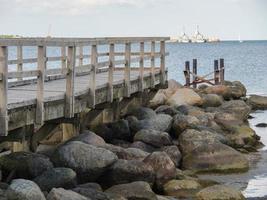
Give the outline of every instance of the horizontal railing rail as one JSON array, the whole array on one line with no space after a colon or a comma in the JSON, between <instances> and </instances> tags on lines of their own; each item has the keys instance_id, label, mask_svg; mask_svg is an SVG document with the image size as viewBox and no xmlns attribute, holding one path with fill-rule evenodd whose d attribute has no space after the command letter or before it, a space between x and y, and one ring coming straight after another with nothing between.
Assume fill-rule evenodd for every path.
<instances>
[{"instance_id":1,"label":"horizontal railing rail","mask_svg":"<svg viewBox=\"0 0 267 200\"><path fill-rule=\"evenodd\" d=\"M117 70L124 70L124 96L128 98L131 94L131 82L130 78L131 70L139 70L139 91L144 91L144 71L149 70L153 88L155 85L156 59L160 59L158 68L160 76L160 83L164 84L166 80L165 73L165 56L169 55L165 51L165 43L168 37L131 37L115 38L26 38L0 39L0 135L4 136L8 134L8 88L15 82L26 82L30 79L34 79L37 87L36 92L36 108L35 125L42 126L45 120L44 111L44 85L46 81L53 80L48 77L56 76L59 79L66 78L65 103L65 118L73 118L75 113L74 106L75 106L74 89L76 76L85 75L89 75L88 86L88 107L94 108L96 103L95 97L96 85L96 74L101 71L105 70L108 74L107 86L108 88L107 102L113 102L113 73ZM26 57L24 48L34 47L37 56L32 58ZM52 55L48 55L48 48L55 47L61 49ZM9 59L9 52L12 49L17 52L12 54L11 59ZM47 68L50 62L57 62L53 67ZM99 47L105 46L104 50L99 51ZM90 52L84 53L86 47ZM150 61L149 67L145 62ZM149 44L149 49L144 47ZM25 68L26 65L32 65L29 67ZM138 63L134 66L133 67L133 63ZM14 64L16 68L14 71ZM12 70L9 68L13 66Z\"/></svg>"}]
</instances>

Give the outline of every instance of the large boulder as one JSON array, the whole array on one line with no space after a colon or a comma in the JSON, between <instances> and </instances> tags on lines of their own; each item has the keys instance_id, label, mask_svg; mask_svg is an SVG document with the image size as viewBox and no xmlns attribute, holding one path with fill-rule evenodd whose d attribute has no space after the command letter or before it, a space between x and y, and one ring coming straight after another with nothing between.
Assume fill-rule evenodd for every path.
<instances>
[{"instance_id":1,"label":"large boulder","mask_svg":"<svg viewBox=\"0 0 267 200\"><path fill-rule=\"evenodd\" d=\"M158 107L155 109L155 112L158 114L167 114L171 116L173 116L177 114L179 114L179 112L175 107L166 105L162 105Z\"/></svg>"},{"instance_id":2,"label":"large boulder","mask_svg":"<svg viewBox=\"0 0 267 200\"><path fill-rule=\"evenodd\" d=\"M102 123L100 124L99 124L90 128L92 129L90 130L94 131L95 135L96 134L105 140L105 142L109 142L112 140L113 134L113 130L112 132L111 128L108 127L108 124L104 124Z\"/></svg>"},{"instance_id":3,"label":"large boulder","mask_svg":"<svg viewBox=\"0 0 267 200\"><path fill-rule=\"evenodd\" d=\"M199 200L238 200L245 200L245 198L241 192L239 191L238 191L232 187L223 185L215 185L206 188L202 190L196 194L196 199Z\"/></svg>"},{"instance_id":4,"label":"large boulder","mask_svg":"<svg viewBox=\"0 0 267 200\"><path fill-rule=\"evenodd\" d=\"M227 130L231 129L231 127L235 126L239 126L243 124L243 120L242 119L238 119L234 114L230 113L221 112L217 112L214 117L215 122L220 126L223 128L221 129Z\"/></svg>"},{"instance_id":5,"label":"large boulder","mask_svg":"<svg viewBox=\"0 0 267 200\"><path fill-rule=\"evenodd\" d=\"M103 138L97 135L93 132L88 130L83 131L80 135L79 135L75 137L74 137L67 142L74 141L79 141L84 143L89 144L96 146L105 145L105 142Z\"/></svg>"},{"instance_id":6,"label":"large boulder","mask_svg":"<svg viewBox=\"0 0 267 200\"><path fill-rule=\"evenodd\" d=\"M191 128L195 127L195 126L200 124L200 122L197 117L188 115L184 115L178 114L174 116L173 121L172 128L176 136L178 136L185 130L189 128Z\"/></svg>"},{"instance_id":7,"label":"large boulder","mask_svg":"<svg viewBox=\"0 0 267 200\"><path fill-rule=\"evenodd\" d=\"M134 182L126 184L122 184L113 186L107 190L106 191L107 193L111 193L123 196L129 200L157 200L157 196L156 195L152 190L149 184L145 182L141 181L137 181L139 182Z\"/></svg>"},{"instance_id":8,"label":"large boulder","mask_svg":"<svg viewBox=\"0 0 267 200\"><path fill-rule=\"evenodd\" d=\"M47 200L90 200L90 199L75 192L70 190L66 190L62 188L53 188L49 193L47 197Z\"/></svg>"},{"instance_id":9,"label":"large boulder","mask_svg":"<svg viewBox=\"0 0 267 200\"><path fill-rule=\"evenodd\" d=\"M223 103L220 107L220 111L221 110L224 112L233 114L236 118L242 120L246 120L248 117L251 111L250 105L249 107L244 101L240 100L230 100L232 101L227 101Z\"/></svg>"},{"instance_id":10,"label":"large boulder","mask_svg":"<svg viewBox=\"0 0 267 200\"><path fill-rule=\"evenodd\" d=\"M177 110L180 112L185 115L189 115L197 117L197 116L205 114L205 111L201 108L195 106L185 105L181 105L183 106L179 106L178 105Z\"/></svg>"},{"instance_id":11,"label":"large boulder","mask_svg":"<svg viewBox=\"0 0 267 200\"><path fill-rule=\"evenodd\" d=\"M231 97L234 99L240 99L242 97L246 97L246 95L247 91L245 86L240 82L238 81L233 81L235 82L228 83L228 87L230 87L231 93Z\"/></svg>"},{"instance_id":12,"label":"large boulder","mask_svg":"<svg viewBox=\"0 0 267 200\"><path fill-rule=\"evenodd\" d=\"M158 90L158 91L152 99L151 101L150 99L149 106L152 107L156 107L162 105L164 105L166 102L168 98L169 95L170 97L173 93L172 92L168 94L167 90L163 89L162 89Z\"/></svg>"},{"instance_id":13,"label":"large boulder","mask_svg":"<svg viewBox=\"0 0 267 200\"><path fill-rule=\"evenodd\" d=\"M267 98L266 96L252 95L251 95L248 100L247 103L253 107L251 108L255 110L259 109L263 109L261 110L267 109Z\"/></svg>"},{"instance_id":14,"label":"large boulder","mask_svg":"<svg viewBox=\"0 0 267 200\"><path fill-rule=\"evenodd\" d=\"M162 114L157 114L155 117L151 118L144 119L142 120L138 120L135 116L127 117L127 119L129 122L130 127L133 133L135 133L140 130L143 129L150 129L160 131L167 132L171 129L172 123L172 118L170 115Z\"/></svg>"},{"instance_id":15,"label":"large boulder","mask_svg":"<svg viewBox=\"0 0 267 200\"><path fill-rule=\"evenodd\" d=\"M81 142L73 141L75 142L70 142L60 147L56 150L52 156L52 160L56 167L65 167L73 169L77 174L79 181L93 181L97 179L102 173L118 159L116 155L110 151L103 148L96 147L91 145Z\"/></svg>"},{"instance_id":16,"label":"large boulder","mask_svg":"<svg viewBox=\"0 0 267 200\"><path fill-rule=\"evenodd\" d=\"M33 181L38 184L42 191L46 191L48 192L53 188L60 188L58 187L69 189L69 188L73 188L76 184L76 174L72 169L66 168L54 168L44 172L43 174L35 178Z\"/></svg>"},{"instance_id":17,"label":"large boulder","mask_svg":"<svg viewBox=\"0 0 267 200\"><path fill-rule=\"evenodd\" d=\"M171 106L189 105L201 105L203 104L203 100L202 99L194 90L187 88L183 88L176 90L176 92L167 100L167 104Z\"/></svg>"},{"instance_id":18,"label":"large boulder","mask_svg":"<svg viewBox=\"0 0 267 200\"><path fill-rule=\"evenodd\" d=\"M132 140L132 135L130 130L129 125L127 120L122 119L120 120L119 120L115 122L109 123L108 126L112 131L112 138L124 140L130 140L128 141Z\"/></svg>"},{"instance_id":19,"label":"large boulder","mask_svg":"<svg viewBox=\"0 0 267 200\"><path fill-rule=\"evenodd\" d=\"M153 185L155 178L155 174L152 166L147 165L144 162L135 160L119 160L114 164L112 166L105 175L104 178L104 183L108 185L113 185L127 183L137 181L143 181L147 182L152 185Z\"/></svg>"},{"instance_id":20,"label":"large boulder","mask_svg":"<svg viewBox=\"0 0 267 200\"><path fill-rule=\"evenodd\" d=\"M170 145L172 144L172 140L170 136L167 132L163 132L154 130L146 129L142 129L136 133L134 137L134 141L141 141L148 144L153 146L156 147L160 147Z\"/></svg>"},{"instance_id":21,"label":"large boulder","mask_svg":"<svg viewBox=\"0 0 267 200\"><path fill-rule=\"evenodd\" d=\"M181 152L180 151L176 145L171 145L173 146L166 146L161 148L161 151L164 151L171 159L177 168L178 167L180 166L180 162L182 158Z\"/></svg>"},{"instance_id":22,"label":"large boulder","mask_svg":"<svg viewBox=\"0 0 267 200\"><path fill-rule=\"evenodd\" d=\"M215 86L210 86L204 89L204 93L209 94L216 94L221 96L226 100L227 100L231 99L232 93L231 95L231 90L228 86L222 85L217 85Z\"/></svg>"},{"instance_id":23,"label":"large boulder","mask_svg":"<svg viewBox=\"0 0 267 200\"><path fill-rule=\"evenodd\" d=\"M137 148L124 148L110 144L107 144L101 147L104 148L116 154L119 159L128 160L143 160L149 153Z\"/></svg>"},{"instance_id":24,"label":"large boulder","mask_svg":"<svg viewBox=\"0 0 267 200\"><path fill-rule=\"evenodd\" d=\"M0 165L1 169L7 171L7 172L16 171L17 177L24 178L29 178L27 179L33 178L41 174L45 171L52 168L54 166L53 165L49 159L49 158L41 154L26 152L15 152L10 154L0 157Z\"/></svg>"},{"instance_id":25,"label":"large boulder","mask_svg":"<svg viewBox=\"0 0 267 200\"><path fill-rule=\"evenodd\" d=\"M166 195L173 196L179 198L192 198L195 194L197 192L201 189L201 186L197 181L193 180L171 180L164 185L164 194Z\"/></svg>"},{"instance_id":26,"label":"large boulder","mask_svg":"<svg viewBox=\"0 0 267 200\"><path fill-rule=\"evenodd\" d=\"M203 105L201 106L206 107L217 107L221 105L222 105L223 101L222 97L216 94L203 94L202 97L203 101Z\"/></svg>"},{"instance_id":27,"label":"large boulder","mask_svg":"<svg viewBox=\"0 0 267 200\"><path fill-rule=\"evenodd\" d=\"M247 158L242 154L238 152L232 148L219 142L210 141L206 141L206 143L201 142L201 145L197 146L187 153L183 153L183 160L182 165L183 169L187 169L202 172L233 172L248 171L249 165Z\"/></svg>"},{"instance_id":28,"label":"large boulder","mask_svg":"<svg viewBox=\"0 0 267 200\"><path fill-rule=\"evenodd\" d=\"M169 156L164 152L153 152L153 153L146 157L143 162L148 166L149 166L154 169L154 170L156 174L156 184L159 190L160 189L161 189L163 185L164 184L170 180L175 178L176 174L176 167L175 165Z\"/></svg>"},{"instance_id":29,"label":"large boulder","mask_svg":"<svg viewBox=\"0 0 267 200\"><path fill-rule=\"evenodd\" d=\"M37 184L29 180L21 179L14 179L11 183L6 192L8 200L44 200L46 199L44 195L40 189Z\"/></svg>"},{"instance_id":30,"label":"large boulder","mask_svg":"<svg viewBox=\"0 0 267 200\"><path fill-rule=\"evenodd\" d=\"M156 112L150 108L144 107L140 107L133 109L129 111L128 111L126 115L129 116L134 116L139 120L149 119L152 118L156 117Z\"/></svg>"}]
</instances>

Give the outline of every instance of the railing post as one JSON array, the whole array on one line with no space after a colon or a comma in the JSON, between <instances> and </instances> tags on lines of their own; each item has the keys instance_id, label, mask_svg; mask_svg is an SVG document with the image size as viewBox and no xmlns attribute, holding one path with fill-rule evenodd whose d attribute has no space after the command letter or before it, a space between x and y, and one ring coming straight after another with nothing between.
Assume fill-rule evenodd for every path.
<instances>
[{"instance_id":1,"label":"railing post","mask_svg":"<svg viewBox=\"0 0 267 200\"><path fill-rule=\"evenodd\" d=\"M74 116L74 109L75 104L74 93L75 75L75 70L76 52L76 47L74 46L69 46L68 48L67 65L66 84L66 88L65 107L65 117L68 118L73 118Z\"/></svg>"},{"instance_id":2,"label":"railing post","mask_svg":"<svg viewBox=\"0 0 267 200\"><path fill-rule=\"evenodd\" d=\"M152 41L151 44L151 83L152 81L151 87L154 88L155 86L155 41Z\"/></svg>"},{"instance_id":3,"label":"railing post","mask_svg":"<svg viewBox=\"0 0 267 200\"><path fill-rule=\"evenodd\" d=\"M220 61L220 83L223 84L224 82L225 74L225 70L224 59L221 58Z\"/></svg>"},{"instance_id":4,"label":"railing post","mask_svg":"<svg viewBox=\"0 0 267 200\"><path fill-rule=\"evenodd\" d=\"M124 73L125 89L125 97L130 97L131 93L130 77L130 73L131 59L131 43L126 43L125 46L125 66Z\"/></svg>"},{"instance_id":5,"label":"railing post","mask_svg":"<svg viewBox=\"0 0 267 200\"><path fill-rule=\"evenodd\" d=\"M185 69L184 73L186 82L185 86L190 87L190 63L191 62L187 61L185 63Z\"/></svg>"},{"instance_id":6,"label":"railing post","mask_svg":"<svg viewBox=\"0 0 267 200\"><path fill-rule=\"evenodd\" d=\"M218 61L219 60L214 60L214 81L215 85L218 85L219 83L219 65L217 64L219 64Z\"/></svg>"},{"instance_id":7,"label":"railing post","mask_svg":"<svg viewBox=\"0 0 267 200\"><path fill-rule=\"evenodd\" d=\"M113 75L114 69L115 53L115 48L114 44L110 44L109 49L109 66L108 83L108 89L109 91L108 96L108 100L109 102L113 102Z\"/></svg>"},{"instance_id":8,"label":"railing post","mask_svg":"<svg viewBox=\"0 0 267 200\"><path fill-rule=\"evenodd\" d=\"M37 66L39 73L37 79L37 93L36 112L36 117L35 121L36 125L40 126L43 125L44 119L44 81L45 77L46 61L46 47L44 46L38 46L38 51Z\"/></svg>"},{"instance_id":9,"label":"railing post","mask_svg":"<svg viewBox=\"0 0 267 200\"><path fill-rule=\"evenodd\" d=\"M89 94L90 92L89 99L89 107L94 108L95 106L95 97L96 81L96 72L98 60L97 45L92 45L91 50L91 63L92 67L90 75L90 81L89 90L90 88Z\"/></svg>"},{"instance_id":10,"label":"railing post","mask_svg":"<svg viewBox=\"0 0 267 200\"><path fill-rule=\"evenodd\" d=\"M140 72L140 78L139 91L143 92L144 88L144 42L141 42L140 45L140 58L139 62Z\"/></svg>"},{"instance_id":11,"label":"railing post","mask_svg":"<svg viewBox=\"0 0 267 200\"><path fill-rule=\"evenodd\" d=\"M83 46L79 46L79 66L82 66L83 64Z\"/></svg>"},{"instance_id":12,"label":"railing post","mask_svg":"<svg viewBox=\"0 0 267 200\"><path fill-rule=\"evenodd\" d=\"M8 83L8 47L4 46L0 46L0 72L1 76L0 87L0 96L1 94L0 103L0 135L3 136L7 136L8 134L8 116L7 107Z\"/></svg>"},{"instance_id":13,"label":"railing post","mask_svg":"<svg viewBox=\"0 0 267 200\"><path fill-rule=\"evenodd\" d=\"M63 46L61 48L61 62L62 74L63 72L66 68L66 59L67 61L66 56L66 48L67 47Z\"/></svg>"},{"instance_id":14,"label":"railing post","mask_svg":"<svg viewBox=\"0 0 267 200\"><path fill-rule=\"evenodd\" d=\"M17 46L17 63L18 61L17 66L17 72L22 72L23 70L23 48L20 44L20 46ZM21 77L19 78L17 79L19 80L23 80L23 78Z\"/></svg>"},{"instance_id":15,"label":"railing post","mask_svg":"<svg viewBox=\"0 0 267 200\"><path fill-rule=\"evenodd\" d=\"M197 88L197 82L196 84L197 78L197 59L193 59L193 82L194 80L193 88Z\"/></svg>"},{"instance_id":16,"label":"railing post","mask_svg":"<svg viewBox=\"0 0 267 200\"><path fill-rule=\"evenodd\" d=\"M165 41L161 41L160 44L160 56L161 54L160 61L160 71L161 77L160 81L162 85L164 85L166 81L165 70Z\"/></svg>"}]
</instances>

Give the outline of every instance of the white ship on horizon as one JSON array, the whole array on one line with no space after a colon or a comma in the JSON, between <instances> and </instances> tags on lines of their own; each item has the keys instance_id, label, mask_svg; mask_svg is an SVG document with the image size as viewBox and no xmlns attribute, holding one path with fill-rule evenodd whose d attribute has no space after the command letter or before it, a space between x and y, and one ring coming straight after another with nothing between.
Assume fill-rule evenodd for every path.
<instances>
[{"instance_id":1,"label":"white ship on horizon","mask_svg":"<svg viewBox=\"0 0 267 200\"><path fill-rule=\"evenodd\" d=\"M203 35L199 32L199 26L197 25L196 31L192 38L192 42L195 43L203 43L207 42L207 41Z\"/></svg>"},{"instance_id":2,"label":"white ship on horizon","mask_svg":"<svg viewBox=\"0 0 267 200\"><path fill-rule=\"evenodd\" d=\"M182 43L190 43L191 41L189 37L185 32L185 28L183 28L183 31L180 37L179 38L179 42Z\"/></svg>"}]
</instances>

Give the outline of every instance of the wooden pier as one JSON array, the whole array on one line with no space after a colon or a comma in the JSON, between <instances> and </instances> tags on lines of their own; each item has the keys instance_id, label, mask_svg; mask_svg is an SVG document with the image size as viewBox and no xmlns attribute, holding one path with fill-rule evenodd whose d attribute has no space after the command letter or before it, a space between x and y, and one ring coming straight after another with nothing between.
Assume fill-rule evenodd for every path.
<instances>
[{"instance_id":1,"label":"wooden pier","mask_svg":"<svg viewBox=\"0 0 267 200\"><path fill-rule=\"evenodd\" d=\"M114 99L129 97L135 93L144 91L146 89L153 88L157 85L164 85L166 81L167 73L165 66L165 41L170 39L166 37L137 37L133 38L32 38L10 39L0 39L0 136L7 136L10 131L33 124L37 130L50 120L65 119L71 119L77 114L88 108L93 109L97 105L108 102L113 102ZM25 58L23 54L23 49L30 46L36 48L36 57L32 58ZM47 49L51 47L61 48L61 56L47 56ZM16 49L16 59L9 59L10 48ZM48 62L56 62L61 64L51 68L46 67ZM24 69L24 65L28 63L32 63L34 67L29 70ZM106 47L106 52L98 51L102 46ZM11 65L16 66L16 71L9 70ZM83 50L86 48L90 49L90 53L86 54ZM156 64L157 58L159 62L158 67ZM148 45L150 50L145 49ZM84 62L87 58L88 62Z\"/></svg>"}]
</instances>

